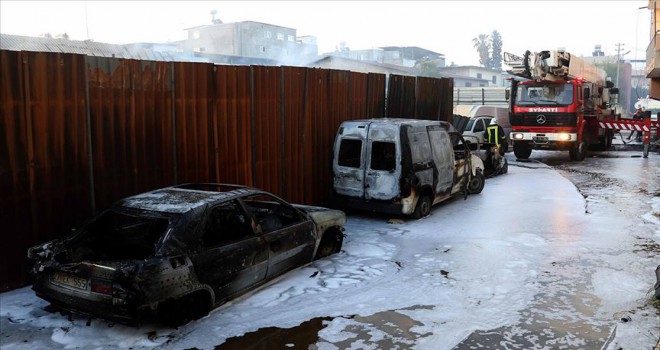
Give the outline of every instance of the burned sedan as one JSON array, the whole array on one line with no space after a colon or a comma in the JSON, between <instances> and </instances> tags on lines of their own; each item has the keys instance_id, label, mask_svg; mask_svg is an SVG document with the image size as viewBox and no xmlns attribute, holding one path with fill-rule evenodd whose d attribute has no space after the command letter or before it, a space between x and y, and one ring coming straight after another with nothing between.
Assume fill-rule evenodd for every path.
<instances>
[{"instance_id":1,"label":"burned sedan","mask_svg":"<svg viewBox=\"0 0 660 350\"><path fill-rule=\"evenodd\" d=\"M73 312L136 325L145 317L154 316L166 325L180 325L204 315L227 300L264 283L287 271L340 251L343 240L343 226L347 219L342 211L290 204L271 194L254 188L221 184L187 184L157 190L123 199L90 220L69 236L30 248L28 252L33 288L37 295L54 305Z\"/></svg>"}]
</instances>

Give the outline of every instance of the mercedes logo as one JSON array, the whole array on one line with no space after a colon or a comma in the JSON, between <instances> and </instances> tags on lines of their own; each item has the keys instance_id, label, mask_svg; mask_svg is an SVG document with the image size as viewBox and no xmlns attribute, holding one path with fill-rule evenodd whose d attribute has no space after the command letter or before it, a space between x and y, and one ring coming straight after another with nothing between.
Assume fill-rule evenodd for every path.
<instances>
[{"instance_id":1,"label":"mercedes logo","mask_svg":"<svg viewBox=\"0 0 660 350\"><path fill-rule=\"evenodd\" d=\"M540 124L544 124L546 121L546 116L544 115L538 115L536 119L537 123Z\"/></svg>"}]
</instances>

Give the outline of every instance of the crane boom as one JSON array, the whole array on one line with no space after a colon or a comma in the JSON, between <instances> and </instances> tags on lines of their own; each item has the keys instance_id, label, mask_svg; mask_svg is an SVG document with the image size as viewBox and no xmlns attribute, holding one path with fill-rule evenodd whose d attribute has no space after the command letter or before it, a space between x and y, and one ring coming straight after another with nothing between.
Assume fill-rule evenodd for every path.
<instances>
[{"instance_id":1,"label":"crane boom","mask_svg":"<svg viewBox=\"0 0 660 350\"><path fill-rule=\"evenodd\" d=\"M506 72L513 75L537 81L573 80L579 78L602 87L606 87L606 72L603 70L579 57L564 51L551 51L547 50L533 53L527 50L523 57L504 52L504 62L512 68Z\"/></svg>"}]
</instances>

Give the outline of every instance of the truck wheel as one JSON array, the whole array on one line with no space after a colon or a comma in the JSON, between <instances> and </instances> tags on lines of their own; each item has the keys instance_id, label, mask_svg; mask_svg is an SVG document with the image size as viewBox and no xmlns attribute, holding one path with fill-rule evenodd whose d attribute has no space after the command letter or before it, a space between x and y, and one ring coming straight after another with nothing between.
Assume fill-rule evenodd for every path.
<instances>
[{"instance_id":1,"label":"truck wheel","mask_svg":"<svg viewBox=\"0 0 660 350\"><path fill-rule=\"evenodd\" d=\"M479 170L476 175L472 176L468 184L467 188L467 192L470 194L476 194L481 193L484 187L485 183L485 177Z\"/></svg>"},{"instance_id":2,"label":"truck wheel","mask_svg":"<svg viewBox=\"0 0 660 350\"><path fill-rule=\"evenodd\" d=\"M599 143L593 148L597 151L606 151L611 148L612 144L613 134L612 135L609 131L605 133L607 134L598 139Z\"/></svg>"},{"instance_id":3,"label":"truck wheel","mask_svg":"<svg viewBox=\"0 0 660 350\"><path fill-rule=\"evenodd\" d=\"M430 197L427 195L422 195L419 199L414 212L413 211L412 217L415 219L419 219L423 217L428 216L430 213L431 207L432 205Z\"/></svg>"},{"instance_id":4,"label":"truck wheel","mask_svg":"<svg viewBox=\"0 0 660 350\"><path fill-rule=\"evenodd\" d=\"M572 161L582 161L585 159L587 152L587 146L585 142L580 142L574 147L570 148L569 152L569 156Z\"/></svg>"},{"instance_id":5,"label":"truck wheel","mask_svg":"<svg viewBox=\"0 0 660 350\"><path fill-rule=\"evenodd\" d=\"M529 143L517 141L519 142L514 142L513 151L514 149L514 155L515 155L517 159L528 159L532 152L531 146L530 148L528 144Z\"/></svg>"}]
</instances>

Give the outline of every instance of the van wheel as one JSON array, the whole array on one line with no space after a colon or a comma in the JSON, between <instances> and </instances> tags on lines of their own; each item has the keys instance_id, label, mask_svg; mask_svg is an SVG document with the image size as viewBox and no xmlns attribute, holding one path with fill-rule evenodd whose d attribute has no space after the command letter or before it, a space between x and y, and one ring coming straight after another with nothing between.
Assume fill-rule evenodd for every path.
<instances>
[{"instance_id":1,"label":"van wheel","mask_svg":"<svg viewBox=\"0 0 660 350\"><path fill-rule=\"evenodd\" d=\"M481 193L484 187L485 183L485 178L481 171L478 171L476 175L472 176L468 184L467 188L467 192L470 194L476 194Z\"/></svg>"},{"instance_id":2,"label":"van wheel","mask_svg":"<svg viewBox=\"0 0 660 350\"><path fill-rule=\"evenodd\" d=\"M419 219L423 217L427 216L430 214L431 206L432 205L430 197L426 195L422 195L419 199L416 207L414 212L411 216L415 219Z\"/></svg>"},{"instance_id":3,"label":"van wheel","mask_svg":"<svg viewBox=\"0 0 660 350\"><path fill-rule=\"evenodd\" d=\"M504 158L504 164L502 166L500 173L502 174L506 174L508 171L508 162L506 158Z\"/></svg>"}]
</instances>

